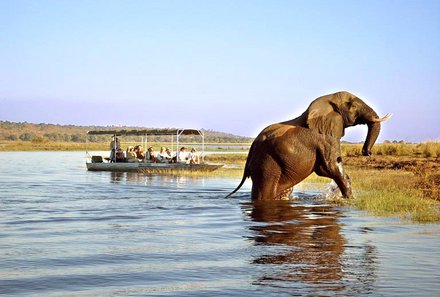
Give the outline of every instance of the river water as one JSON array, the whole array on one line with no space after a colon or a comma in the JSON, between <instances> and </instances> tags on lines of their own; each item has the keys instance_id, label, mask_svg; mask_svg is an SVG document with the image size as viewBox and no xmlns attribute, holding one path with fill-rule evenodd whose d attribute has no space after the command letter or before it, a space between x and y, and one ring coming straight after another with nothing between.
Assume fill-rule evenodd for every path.
<instances>
[{"instance_id":1,"label":"river water","mask_svg":"<svg viewBox=\"0 0 440 297\"><path fill-rule=\"evenodd\" d=\"M324 201L315 198L318 192L294 192L300 199L292 202L250 203L250 181L231 200L222 198L240 182L237 178L204 178L149 176L133 173L88 172L85 167L85 154L81 152L2 152L0 156L0 296L438 296L440 292L440 228L438 224L427 225L409 224L395 219L374 217L353 209L328 205Z\"/></svg>"}]
</instances>

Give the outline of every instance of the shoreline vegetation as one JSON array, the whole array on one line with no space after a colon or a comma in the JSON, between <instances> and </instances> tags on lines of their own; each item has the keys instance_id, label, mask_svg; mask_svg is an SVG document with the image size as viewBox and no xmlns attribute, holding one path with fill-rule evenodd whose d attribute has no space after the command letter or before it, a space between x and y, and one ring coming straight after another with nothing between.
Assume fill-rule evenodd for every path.
<instances>
[{"instance_id":1,"label":"shoreline vegetation","mask_svg":"<svg viewBox=\"0 0 440 297\"><path fill-rule=\"evenodd\" d=\"M372 151L373 155L369 157L361 156L362 144L352 144L342 143L341 148L346 171L350 175L355 198L351 200L345 200L336 201L337 204L349 205L378 216L392 216L419 223L440 223L440 142L428 142L416 144L391 142L386 142L381 144L375 144ZM229 177L237 178L237 186L242 176L244 166L252 139L211 131L210 137L205 137L205 162L222 163L226 166L213 172L191 173L176 172L189 175ZM38 135L29 140L15 139L16 137L5 138L6 133L17 134L16 130L12 129L8 130L3 129L0 137L0 152L11 151L86 151L108 151L109 142L98 139L94 141L85 143L83 139L71 140L51 140L46 136L60 134L55 132ZM323 191L331 180L313 174L294 188L320 187ZM57 125L0 122L2 129L7 124L14 127L30 127L34 129L40 125L47 126L56 130ZM152 140L149 144L156 148L169 145L163 139ZM190 140L179 144L200 147ZM78 127L71 126L72 132L77 133ZM79 127L85 131L90 127Z\"/></svg>"}]
</instances>

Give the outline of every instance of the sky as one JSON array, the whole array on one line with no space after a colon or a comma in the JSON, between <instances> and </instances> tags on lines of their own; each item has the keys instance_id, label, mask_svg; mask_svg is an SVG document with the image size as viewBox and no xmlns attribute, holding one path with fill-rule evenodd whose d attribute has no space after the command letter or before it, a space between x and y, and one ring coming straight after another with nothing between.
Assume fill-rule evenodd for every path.
<instances>
[{"instance_id":1,"label":"sky","mask_svg":"<svg viewBox=\"0 0 440 297\"><path fill-rule=\"evenodd\" d=\"M158 0L126 1L0 0L0 121L84 125L113 125L151 127L177 127L200 128L254 137L267 125L298 117L316 97L342 90L346 90L360 97L381 116L392 112L393 118L384 123L378 141L397 140L416 142L440 139L440 1L416 0L383 1L253 0L196 0L178 1ZM345 141L364 141L366 134L366 125L346 129Z\"/></svg>"}]
</instances>

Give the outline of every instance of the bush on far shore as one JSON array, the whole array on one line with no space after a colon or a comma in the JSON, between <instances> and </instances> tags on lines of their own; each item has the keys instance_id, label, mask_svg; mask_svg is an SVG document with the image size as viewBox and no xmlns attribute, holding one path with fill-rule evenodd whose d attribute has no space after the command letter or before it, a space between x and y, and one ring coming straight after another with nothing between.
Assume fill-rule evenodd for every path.
<instances>
[{"instance_id":1,"label":"bush on far shore","mask_svg":"<svg viewBox=\"0 0 440 297\"><path fill-rule=\"evenodd\" d=\"M375 144L372 149L372 154L382 156L406 156L413 157L417 156L424 157L440 157L440 142L425 142L417 144L401 143L389 143ZM347 144L343 143L341 146L342 154L343 156L354 157L361 156L362 144Z\"/></svg>"}]
</instances>

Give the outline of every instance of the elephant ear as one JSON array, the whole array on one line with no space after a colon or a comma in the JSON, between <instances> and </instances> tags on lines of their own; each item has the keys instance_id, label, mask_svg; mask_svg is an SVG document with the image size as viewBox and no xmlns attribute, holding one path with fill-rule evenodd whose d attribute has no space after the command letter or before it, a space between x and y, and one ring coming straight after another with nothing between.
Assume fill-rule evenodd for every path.
<instances>
[{"instance_id":1,"label":"elephant ear","mask_svg":"<svg viewBox=\"0 0 440 297\"><path fill-rule=\"evenodd\" d=\"M340 113L336 105L330 102L324 108L322 105L315 108L312 106L309 107L307 120L307 124L309 128L322 134L330 135L339 139L344 135L344 125L343 118Z\"/></svg>"}]
</instances>

